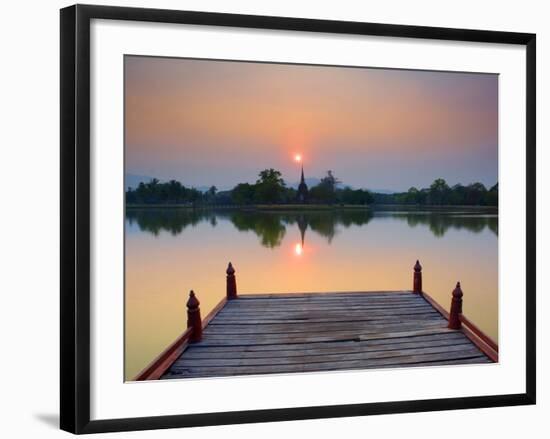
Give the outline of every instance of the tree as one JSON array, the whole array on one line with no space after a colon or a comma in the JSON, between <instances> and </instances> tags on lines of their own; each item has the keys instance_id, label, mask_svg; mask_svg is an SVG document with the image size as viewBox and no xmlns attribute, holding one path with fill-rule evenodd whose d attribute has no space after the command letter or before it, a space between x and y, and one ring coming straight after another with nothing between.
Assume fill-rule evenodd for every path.
<instances>
[{"instance_id":1,"label":"tree","mask_svg":"<svg viewBox=\"0 0 550 439\"><path fill-rule=\"evenodd\" d=\"M446 203L447 199L450 189L445 180L441 178L438 178L431 184L429 194L431 203L440 205Z\"/></svg>"},{"instance_id":2,"label":"tree","mask_svg":"<svg viewBox=\"0 0 550 439\"><path fill-rule=\"evenodd\" d=\"M484 204L486 194L487 190L485 186L481 183L477 182L471 184L466 187L466 204L471 205L477 205Z\"/></svg>"},{"instance_id":3,"label":"tree","mask_svg":"<svg viewBox=\"0 0 550 439\"><path fill-rule=\"evenodd\" d=\"M231 197L234 203L239 204L250 204L253 202L255 194L255 186L248 183L239 183L231 192Z\"/></svg>"},{"instance_id":4,"label":"tree","mask_svg":"<svg viewBox=\"0 0 550 439\"><path fill-rule=\"evenodd\" d=\"M213 185L206 191L206 197L209 202L212 203L215 201L216 197L217 187Z\"/></svg>"},{"instance_id":5,"label":"tree","mask_svg":"<svg viewBox=\"0 0 550 439\"><path fill-rule=\"evenodd\" d=\"M410 187L406 194L405 198L405 202L415 204L419 203L419 190L415 187Z\"/></svg>"},{"instance_id":6,"label":"tree","mask_svg":"<svg viewBox=\"0 0 550 439\"><path fill-rule=\"evenodd\" d=\"M281 201L282 198L285 192L285 183L280 172L272 168L263 170L259 174L259 178L256 183L255 194L255 198L257 202L275 203Z\"/></svg>"},{"instance_id":7,"label":"tree","mask_svg":"<svg viewBox=\"0 0 550 439\"><path fill-rule=\"evenodd\" d=\"M319 184L310 189L310 197L315 200L319 202L332 203L336 201L336 187L340 182L333 174L331 170L328 170L326 176L322 178Z\"/></svg>"},{"instance_id":8,"label":"tree","mask_svg":"<svg viewBox=\"0 0 550 439\"><path fill-rule=\"evenodd\" d=\"M490 190L486 192L485 197L485 204L489 205L490 206L498 206L498 183L497 183L489 189Z\"/></svg>"},{"instance_id":9,"label":"tree","mask_svg":"<svg viewBox=\"0 0 550 439\"><path fill-rule=\"evenodd\" d=\"M448 204L455 205L462 205L466 204L466 187L461 184L456 184L451 188L448 199Z\"/></svg>"},{"instance_id":10,"label":"tree","mask_svg":"<svg viewBox=\"0 0 550 439\"><path fill-rule=\"evenodd\" d=\"M368 191L363 189L354 190L347 185L344 189L335 191L338 201L344 204L359 205L369 204L373 202L373 198L372 194Z\"/></svg>"}]
</instances>

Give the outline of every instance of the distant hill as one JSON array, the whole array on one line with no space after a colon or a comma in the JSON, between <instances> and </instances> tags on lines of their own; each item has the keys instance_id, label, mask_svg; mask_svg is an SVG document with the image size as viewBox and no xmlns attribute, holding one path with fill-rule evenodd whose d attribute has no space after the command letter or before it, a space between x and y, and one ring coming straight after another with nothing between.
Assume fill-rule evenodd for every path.
<instances>
[{"instance_id":1,"label":"distant hill","mask_svg":"<svg viewBox=\"0 0 550 439\"><path fill-rule=\"evenodd\" d=\"M146 183L153 179L155 177L142 175L132 174L125 174L125 190L129 187L133 189L137 188L137 187L141 182Z\"/></svg>"}]
</instances>

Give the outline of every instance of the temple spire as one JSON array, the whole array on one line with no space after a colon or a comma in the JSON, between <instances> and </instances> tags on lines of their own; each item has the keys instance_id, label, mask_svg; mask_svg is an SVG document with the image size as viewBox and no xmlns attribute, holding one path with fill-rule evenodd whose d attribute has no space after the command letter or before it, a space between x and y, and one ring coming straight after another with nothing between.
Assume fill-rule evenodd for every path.
<instances>
[{"instance_id":1,"label":"temple spire","mask_svg":"<svg viewBox=\"0 0 550 439\"><path fill-rule=\"evenodd\" d=\"M298 187L297 196L297 201L303 203L307 202L308 196L308 188L306 183L305 182L305 181L303 165L302 163L301 172L301 179Z\"/></svg>"}]
</instances>

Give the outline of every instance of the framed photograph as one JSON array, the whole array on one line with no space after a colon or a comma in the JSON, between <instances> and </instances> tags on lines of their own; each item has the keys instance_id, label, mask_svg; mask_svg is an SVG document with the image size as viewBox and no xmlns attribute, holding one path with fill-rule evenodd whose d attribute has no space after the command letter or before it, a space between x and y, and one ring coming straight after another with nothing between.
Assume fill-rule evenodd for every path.
<instances>
[{"instance_id":1,"label":"framed photograph","mask_svg":"<svg viewBox=\"0 0 550 439\"><path fill-rule=\"evenodd\" d=\"M61 428L74 433L86 433L535 404L535 34L165 10L76 5L61 10Z\"/></svg>"}]
</instances>

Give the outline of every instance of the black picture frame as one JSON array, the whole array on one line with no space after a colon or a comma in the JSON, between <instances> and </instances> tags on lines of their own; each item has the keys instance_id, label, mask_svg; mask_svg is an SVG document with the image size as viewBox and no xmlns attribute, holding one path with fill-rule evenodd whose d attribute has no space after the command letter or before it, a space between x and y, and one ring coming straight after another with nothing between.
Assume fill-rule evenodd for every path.
<instances>
[{"instance_id":1,"label":"black picture frame","mask_svg":"<svg viewBox=\"0 0 550 439\"><path fill-rule=\"evenodd\" d=\"M536 315L536 260L536 189L535 185L536 109L536 34L353 22L152 9L80 5L75 5L60 10L60 58L61 204L61 274L60 425L63 430L75 433L90 433L291 420L351 416L536 404ZM526 47L526 160L527 164L526 233L526 361L525 393L503 395L308 407L215 413L188 414L120 419L90 420L90 147L90 23L92 19L120 20L314 32L460 41L522 45Z\"/></svg>"}]
</instances>

